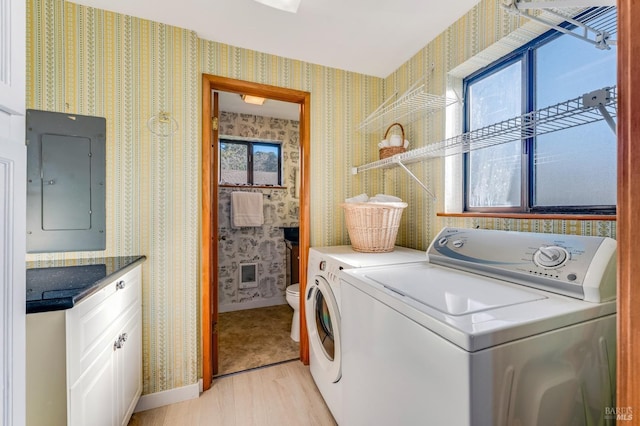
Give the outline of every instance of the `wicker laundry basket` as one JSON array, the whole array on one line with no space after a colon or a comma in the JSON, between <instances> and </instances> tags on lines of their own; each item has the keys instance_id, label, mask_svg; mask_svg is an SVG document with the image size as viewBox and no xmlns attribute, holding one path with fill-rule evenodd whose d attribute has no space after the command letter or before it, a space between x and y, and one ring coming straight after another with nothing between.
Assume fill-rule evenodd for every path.
<instances>
[{"instance_id":1,"label":"wicker laundry basket","mask_svg":"<svg viewBox=\"0 0 640 426\"><path fill-rule=\"evenodd\" d=\"M390 252L394 250L395 243L403 209L407 207L407 203L401 202L394 202L392 203L345 203L341 204L345 211L345 219L348 232L353 250L360 252L373 253L379 253Z\"/></svg>"},{"instance_id":2,"label":"wicker laundry basket","mask_svg":"<svg viewBox=\"0 0 640 426\"><path fill-rule=\"evenodd\" d=\"M387 147L380 148L379 153L379 158L384 159L392 156L397 154L405 152L407 150L402 146L391 146ZM385 141L391 129L395 126L399 126L401 130L402 144L404 144L405 134L403 126L399 123L392 123L386 130L384 137Z\"/></svg>"}]
</instances>

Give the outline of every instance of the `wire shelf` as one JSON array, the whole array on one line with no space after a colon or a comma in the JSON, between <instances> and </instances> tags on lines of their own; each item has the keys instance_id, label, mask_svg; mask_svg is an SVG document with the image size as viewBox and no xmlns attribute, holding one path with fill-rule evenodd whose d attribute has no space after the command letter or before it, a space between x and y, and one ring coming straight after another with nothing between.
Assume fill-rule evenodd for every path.
<instances>
[{"instance_id":1,"label":"wire shelf","mask_svg":"<svg viewBox=\"0 0 640 426\"><path fill-rule=\"evenodd\" d=\"M454 137L384 159L353 168L351 173L356 174L368 170L393 167L399 164L408 164L427 159L463 153L496 145L525 139L590 123L605 120L611 125L613 118L617 116L617 87L604 88L564 102L535 111L459 135Z\"/></svg>"},{"instance_id":2,"label":"wire shelf","mask_svg":"<svg viewBox=\"0 0 640 426\"><path fill-rule=\"evenodd\" d=\"M382 130L387 125L392 122L401 121L408 116L415 114L413 119L408 121L404 120L404 123L408 123L427 114L447 107L458 102L458 100L432 94L425 92L425 84L422 84L417 87L409 89L394 102L390 102L391 98L386 101L364 120L361 123L357 130L367 133L370 133ZM424 113L419 116L418 113Z\"/></svg>"},{"instance_id":3,"label":"wire shelf","mask_svg":"<svg viewBox=\"0 0 640 426\"><path fill-rule=\"evenodd\" d=\"M583 40L593 45L599 49L610 49L612 45L616 45L617 25L617 11L614 0L598 0L594 1L586 0L505 0L501 5L504 10L537 22L556 30ZM558 20L571 24L570 28L559 25ZM542 13L536 14L534 10L538 10ZM593 6L603 6L590 9ZM604 4L612 4L608 7Z\"/></svg>"}]
</instances>

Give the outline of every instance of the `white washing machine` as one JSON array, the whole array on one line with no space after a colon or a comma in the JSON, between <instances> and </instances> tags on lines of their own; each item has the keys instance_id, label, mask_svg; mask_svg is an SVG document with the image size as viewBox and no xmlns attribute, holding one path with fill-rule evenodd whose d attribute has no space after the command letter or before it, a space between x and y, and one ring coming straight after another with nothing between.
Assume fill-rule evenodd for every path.
<instances>
[{"instance_id":1,"label":"white washing machine","mask_svg":"<svg viewBox=\"0 0 640 426\"><path fill-rule=\"evenodd\" d=\"M345 425L460 425L603 425L615 423L609 414L615 406L616 306L616 241L608 238L444 228L427 250L427 261L410 264L349 270L341 273L343 305L350 307L342 315L343 386L344 406L342 417Z\"/></svg>"},{"instance_id":2,"label":"white washing machine","mask_svg":"<svg viewBox=\"0 0 640 426\"><path fill-rule=\"evenodd\" d=\"M425 259L425 252L401 247L397 247L390 253L361 253L355 251L349 246L310 247L308 266L308 278L305 297L306 321L309 338L310 371L317 386L337 422L341 424L342 401L341 312L349 307L341 306L341 295L338 275L341 270L378 265L387 265L406 262L415 262Z\"/></svg>"}]
</instances>

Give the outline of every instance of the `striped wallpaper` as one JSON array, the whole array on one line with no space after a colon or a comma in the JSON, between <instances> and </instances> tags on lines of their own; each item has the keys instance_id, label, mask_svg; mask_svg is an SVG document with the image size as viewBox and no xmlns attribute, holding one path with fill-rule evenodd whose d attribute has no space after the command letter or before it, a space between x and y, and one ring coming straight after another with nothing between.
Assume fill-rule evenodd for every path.
<instances>
[{"instance_id":1,"label":"striped wallpaper","mask_svg":"<svg viewBox=\"0 0 640 426\"><path fill-rule=\"evenodd\" d=\"M435 213L443 210L444 164L436 159L412 166L412 170L433 188L439 199L435 203L400 170L374 171L352 176L349 168L378 158L377 145L382 133L365 134L356 131L358 124L394 91L401 93L426 74L430 93L443 94L451 82L446 73L483 50L522 24L516 19L503 14L496 0L485 0L384 80L199 39L192 31L56 0L28 0L27 73L27 108L107 117L107 247L105 252L57 253L27 255L30 261L80 257L143 254L149 258L143 267L144 394L148 394L196 383L200 375L199 334L199 260L200 78L205 73L311 92L311 244L316 246L348 243L340 202L350 196L365 192L372 194L384 192L400 196L411 205L404 212L398 243L423 250L442 225L615 236L615 222L533 221L525 220L437 218ZM407 134L414 147L441 140L445 135L444 112L437 112L406 125ZM147 129L147 121L161 112L168 112L178 123L178 131L167 137L156 136Z\"/></svg>"},{"instance_id":2,"label":"striped wallpaper","mask_svg":"<svg viewBox=\"0 0 640 426\"><path fill-rule=\"evenodd\" d=\"M273 56L258 52L207 41L200 39L201 72L210 74L311 92L311 174L312 178L311 185L311 246L323 246L346 242L347 234L344 224L344 216L339 205L347 197L365 191L381 191L381 183L374 174L357 179L351 179L349 167L366 162L377 155L377 148L368 135L356 132L357 123L366 117L365 112L375 109L382 100L382 79Z\"/></svg>"},{"instance_id":3,"label":"striped wallpaper","mask_svg":"<svg viewBox=\"0 0 640 426\"><path fill-rule=\"evenodd\" d=\"M55 0L28 1L27 100L28 108L102 116L107 118L107 246L104 252L38 254L27 256L31 260L100 256L144 254L148 259L143 265L143 302L144 394L196 383L198 379L198 341L199 214L200 78L198 59L198 39L193 32L135 18ZM147 127L147 121L161 112L167 112L178 122L178 131L168 137L155 136Z\"/></svg>"}]
</instances>

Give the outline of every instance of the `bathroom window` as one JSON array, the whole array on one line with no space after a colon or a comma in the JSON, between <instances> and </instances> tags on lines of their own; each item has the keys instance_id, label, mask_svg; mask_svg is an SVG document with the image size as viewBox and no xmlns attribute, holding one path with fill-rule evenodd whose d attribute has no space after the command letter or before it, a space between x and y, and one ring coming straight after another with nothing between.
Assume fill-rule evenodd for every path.
<instances>
[{"instance_id":1,"label":"bathroom window","mask_svg":"<svg viewBox=\"0 0 640 426\"><path fill-rule=\"evenodd\" d=\"M614 213L616 201L616 137L603 119L597 122L520 141L515 141L476 150L465 155L464 167L465 179L465 211L505 212ZM553 30L512 53L506 57L468 77L464 82L465 100L465 131L470 131L568 100L596 90L616 85L616 47L606 50L600 50L582 40Z\"/></svg>"},{"instance_id":2,"label":"bathroom window","mask_svg":"<svg viewBox=\"0 0 640 426\"><path fill-rule=\"evenodd\" d=\"M220 175L220 184L266 186L280 186L282 182L282 148L279 143L220 139L219 147Z\"/></svg>"}]
</instances>

